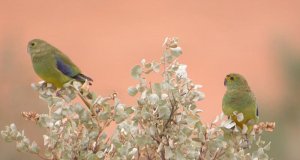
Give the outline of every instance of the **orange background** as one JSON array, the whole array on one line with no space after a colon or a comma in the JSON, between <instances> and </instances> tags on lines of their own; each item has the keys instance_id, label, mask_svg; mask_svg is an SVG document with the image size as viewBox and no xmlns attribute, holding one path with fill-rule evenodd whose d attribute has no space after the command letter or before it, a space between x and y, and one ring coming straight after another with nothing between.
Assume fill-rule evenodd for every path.
<instances>
[{"instance_id":1,"label":"orange background","mask_svg":"<svg viewBox=\"0 0 300 160\"><path fill-rule=\"evenodd\" d=\"M271 104L276 104L283 90L280 69L272 45L273 38L278 35L282 35L299 45L300 29L300 1L294 0L265 0L249 1L233 0L203 1L197 0L177 1L173 0L155 1L145 1L137 0L127 1L121 0L109 1L99 0L81 1L67 0L63 1L57 0L48 1L30 0L23 1L3 0L0 3L0 68L1 74L0 95L0 127L15 122L20 130L24 129L29 138L33 140L36 135L40 136L37 140L41 141L43 131L31 123L22 119L20 115L20 111L30 111L47 112L46 104L38 99L37 93L30 88L30 83L39 81L32 68L30 58L26 51L27 42L34 38L44 39L66 53L81 69L85 74L91 76L94 80L93 90L101 95L105 96L117 91L122 102L129 104L134 104L134 98L127 95L127 87L137 83L130 76L130 69L142 59L150 60L159 59L162 54L162 43L165 37L179 37L183 53L179 61L188 65L188 73L195 83L202 84L206 97L198 106L205 111L201 115L205 122L211 122L221 111L222 96L225 90L223 83L224 76L231 72L241 73L246 77L259 102L263 112L270 113L280 112ZM32 155L16 152L14 144L7 144L0 140L0 159L17 159L18 155L25 159L32 159Z\"/></svg>"}]
</instances>

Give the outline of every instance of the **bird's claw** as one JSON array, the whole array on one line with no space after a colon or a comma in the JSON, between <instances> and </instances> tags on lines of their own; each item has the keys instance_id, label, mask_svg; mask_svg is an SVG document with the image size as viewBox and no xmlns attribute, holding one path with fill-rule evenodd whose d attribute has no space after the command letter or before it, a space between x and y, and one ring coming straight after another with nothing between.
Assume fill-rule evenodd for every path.
<instances>
[{"instance_id":1,"label":"bird's claw","mask_svg":"<svg viewBox=\"0 0 300 160\"><path fill-rule=\"evenodd\" d=\"M57 89L56 95L57 97L61 97L62 99L63 95L63 89L59 89L58 91Z\"/></svg>"},{"instance_id":2,"label":"bird's claw","mask_svg":"<svg viewBox=\"0 0 300 160\"><path fill-rule=\"evenodd\" d=\"M46 87L47 89L47 82L42 82L41 87L40 87L43 91Z\"/></svg>"}]
</instances>

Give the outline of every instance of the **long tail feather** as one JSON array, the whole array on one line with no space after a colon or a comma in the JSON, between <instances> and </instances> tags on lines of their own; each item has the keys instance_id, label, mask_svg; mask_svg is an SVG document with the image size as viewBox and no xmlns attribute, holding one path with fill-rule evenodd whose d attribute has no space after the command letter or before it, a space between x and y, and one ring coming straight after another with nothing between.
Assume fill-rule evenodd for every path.
<instances>
[{"instance_id":1,"label":"long tail feather","mask_svg":"<svg viewBox=\"0 0 300 160\"><path fill-rule=\"evenodd\" d=\"M80 73L81 74L78 74L75 76L73 78L83 83L87 80L88 80L90 85L92 85L91 81L92 82L94 81L89 77L85 75Z\"/></svg>"}]
</instances>

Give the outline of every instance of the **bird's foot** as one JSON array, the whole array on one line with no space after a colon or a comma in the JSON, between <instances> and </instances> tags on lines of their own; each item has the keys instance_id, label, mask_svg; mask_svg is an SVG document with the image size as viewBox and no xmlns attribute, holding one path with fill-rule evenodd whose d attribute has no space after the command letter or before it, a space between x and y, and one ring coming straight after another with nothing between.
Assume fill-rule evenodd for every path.
<instances>
[{"instance_id":1,"label":"bird's foot","mask_svg":"<svg viewBox=\"0 0 300 160\"><path fill-rule=\"evenodd\" d=\"M47 82L43 81L45 82L42 82L40 87L43 91L46 87L47 89Z\"/></svg>"},{"instance_id":2,"label":"bird's foot","mask_svg":"<svg viewBox=\"0 0 300 160\"><path fill-rule=\"evenodd\" d=\"M58 91L57 89L56 96L62 98L63 98L63 91L64 93L63 89L59 89Z\"/></svg>"},{"instance_id":3,"label":"bird's foot","mask_svg":"<svg viewBox=\"0 0 300 160\"><path fill-rule=\"evenodd\" d=\"M247 134L246 133L244 140L245 143L244 144L243 149L247 149L251 148L251 143L249 139L249 135Z\"/></svg>"}]
</instances>

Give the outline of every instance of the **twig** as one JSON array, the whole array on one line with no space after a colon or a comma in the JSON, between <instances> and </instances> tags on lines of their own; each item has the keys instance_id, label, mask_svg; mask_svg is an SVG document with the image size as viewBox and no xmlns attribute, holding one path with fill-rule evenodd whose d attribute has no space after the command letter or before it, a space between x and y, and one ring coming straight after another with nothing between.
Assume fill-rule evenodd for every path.
<instances>
[{"instance_id":1,"label":"twig","mask_svg":"<svg viewBox=\"0 0 300 160\"><path fill-rule=\"evenodd\" d=\"M212 158L212 160L216 160L220 158L218 157L220 157L226 152L223 152L223 148L219 149L221 148L217 148L217 150Z\"/></svg>"},{"instance_id":2,"label":"twig","mask_svg":"<svg viewBox=\"0 0 300 160\"><path fill-rule=\"evenodd\" d=\"M95 147L93 152L96 153L97 153L99 146L99 144L98 144L103 131L104 131L104 130L111 122L111 120L110 120L108 121L104 124L104 125L102 129L100 129L100 131L98 133L96 141L96 147Z\"/></svg>"},{"instance_id":3,"label":"twig","mask_svg":"<svg viewBox=\"0 0 300 160\"><path fill-rule=\"evenodd\" d=\"M198 159L199 160L205 160L206 150L208 148L205 147L207 140L207 133L205 130L204 138L204 142L202 142L200 150L200 155Z\"/></svg>"},{"instance_id":4,"label":"twig","mask_svg":"<svg viewBox=\"0 0 300 160\"><path fill-rule=\"evenodd\" d=\"M174 95L172 91L170 91L175 102L173 103L171 99L169 99L169 100L171 104L171 112L169 117L167 121L164 126L163 131L165 131L165 128L166 130L168 124L169 124L172 119L173 115L176 111L178 109L176 99L175 101Z\"/></svg>"}]
</instances>

